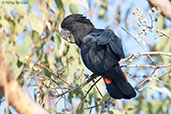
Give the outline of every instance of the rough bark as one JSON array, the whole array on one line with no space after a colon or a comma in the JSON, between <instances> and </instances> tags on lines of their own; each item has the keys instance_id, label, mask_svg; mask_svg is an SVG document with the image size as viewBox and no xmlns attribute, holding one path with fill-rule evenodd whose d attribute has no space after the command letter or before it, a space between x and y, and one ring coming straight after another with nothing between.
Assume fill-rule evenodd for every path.
<instances>
[{"instance_id":1,"label":"rough bark","mask_svg":"<svg viewBox=\"0 0 171 114\"><path fill-rule=\"evenodd\" d=\"M171 1L167 0L148 0L149 3L153 6L157 8L158 12L169 19L171 19Z\"/></svg>"},{"instance_id":2,"label":"rough bark","mask_svg":"<svg viewBox=\"0 0 171 114\"><path fill-rule=\"evenodd\" d=\"M30 99L24 92L19 84L15 79L12 72L11 72L9 63L8 63L5 52L4 51L2 46L2 42L0 40L0 92L4 95L6 100L4 100L10 104L8 105L12 105L18 113L23 114L47 114L49 113L40 106Z\"/></svg>"}]
</instances>

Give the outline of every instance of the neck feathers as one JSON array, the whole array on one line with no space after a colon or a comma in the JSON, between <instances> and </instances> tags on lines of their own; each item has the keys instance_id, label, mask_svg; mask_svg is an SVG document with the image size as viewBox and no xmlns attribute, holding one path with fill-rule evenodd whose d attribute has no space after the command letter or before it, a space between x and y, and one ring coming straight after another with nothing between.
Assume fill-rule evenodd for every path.
<instances>
[{"instance_id":1,"label":"neck feathers","mask_svg":"<svg viewBox=\"0 0 171 114\"><path fill-rule=\"evenodd\" d=\"M93 28L95 27L91 24L77 22L77 24L76 22L73 28L72 27L72 32L75 39L77 45L80 47L82 39L90 32L92 28Z\"/></svg>"}]
</instances>

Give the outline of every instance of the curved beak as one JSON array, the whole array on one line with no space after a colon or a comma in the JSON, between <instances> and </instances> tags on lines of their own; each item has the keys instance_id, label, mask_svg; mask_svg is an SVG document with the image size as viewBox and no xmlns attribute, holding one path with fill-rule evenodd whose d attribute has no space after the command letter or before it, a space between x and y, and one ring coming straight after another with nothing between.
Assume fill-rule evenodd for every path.
<instances>
[{"instance_id":1,"label":"curved beak","mask_svg":"<svg viewBox=\"0 0 171 114\"><path fill-rule=\"evenodd\" d=\"M75 43L75 41L74 37L70 31L68 30L66 30L62 29L61 32L62 38L68 42L71 43Z\"/></svg>"}]
</instances>

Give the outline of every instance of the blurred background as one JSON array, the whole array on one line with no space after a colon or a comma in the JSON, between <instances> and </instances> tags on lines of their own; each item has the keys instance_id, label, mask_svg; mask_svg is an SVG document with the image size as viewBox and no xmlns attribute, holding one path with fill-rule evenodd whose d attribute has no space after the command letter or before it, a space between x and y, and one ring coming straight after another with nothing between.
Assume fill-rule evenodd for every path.
<instances>
[{"instance_id":1,"label":"blurred background","mask_svg":"<svg viewBox=\"0 0 171 114\"><path fill-rule=\"evenodd\" d=\"M152 6L151 0L32 0L24 1L24 0L16 2L15 0L0 0L0 39L2 39L4 47L14 75L22 87L26 94L52 114L65 114L69 113L88 114L99 114L103 113L110 114L167 114L171 113L171 95L170 91L171 65L171 57L166 54L160 54L163 52L171 53L171 22L167 14L162 14L157 9L158 8ZM117 36L121 39L126 58L131 55L146 52L162 52L158 54L153 54L149 57L140 55L134 59L121 62L121 65L125 74L133 87L135 87L137 91L137 97L130 100L117 100L111 99L107 93L103 80L98 81L96 85L92 86L100 77L84 86L72 91L68 91L84 83L92 73L83 65L77 46L72 44L69 44L61 38L60 30L61 30L60 24L67 15L78 13L82 14L92 21L96 28L107 29L112 29ZM0 113L5 114L5 103L4 98L0 93ZM16 112L14 108L10 107L10 112L15 114ZM139 86L140 82L148 78L150 77L146 82ZM155 67L158 65L162 67ZM164 67L161 65L167 65Z\"/></svg>"}]
</instances>

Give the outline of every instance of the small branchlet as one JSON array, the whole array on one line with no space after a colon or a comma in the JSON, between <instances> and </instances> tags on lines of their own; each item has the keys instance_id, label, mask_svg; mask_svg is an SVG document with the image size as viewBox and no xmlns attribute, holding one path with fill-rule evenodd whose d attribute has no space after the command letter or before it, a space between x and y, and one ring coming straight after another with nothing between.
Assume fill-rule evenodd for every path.
<instances>
[{"instance_id":1,"label":"small branchlet","mask_svg":"<svg viewBox=\"0 0 171 114\"><path fill-rule=\"evenodd\" d=\"M158 23L158 18L156 17L154 17L154 12L155 14L156 10L154 7L150 9L149 12L150 21L149 24L142 14L142 9L138 8L137 9L137 10L133 12L133 15L135 15L138 21L137 24L138 27L141 28L141 29L137 35L136 36L140 42L142 40L143 45L147 45L146 44L143 39L144 37L150 33L157 32L155 33L159 34L159 37L166 36L164 37L171 38L171 36L168 35L162 32L161 30L154 28L154 25L157 21Z\"/></svg>"},{"instance_id":2,"label":"small branchlet","mask_svg":"<svg viewBox=\"0 0 171 114\"><path fill-rule=\"evenodd\" d=\"M43 105L43 103L45 95L50 95L52 97L58 94L60 93L58 92L62 90L69 89L71 87L70 84L68 84L65 80L60 77L61 76L63 72L62 72L64 68L62 67L58 67L57 70L58 72L56 73L51 70L47 67L46 66L48 65L39 64L41 63L35 62L31 59L33 58L27 57L23 60L25 60L24 63L26 67L25 69L24 67L24 72L28 72L29 74L26 79L28 80L30 79L31 81L34 77L36 79L38 83L34 84L33 86L37 91L37 97L40 98L38 102ZM45 73L45 71L50 72L48 73L53 75L55 76L47 76ZM66 87L63 87L62 85L63 83L69 86ZM59 78L58 82L57 80L56 82L56 78Z\"/></svg>"}]
</instances>

